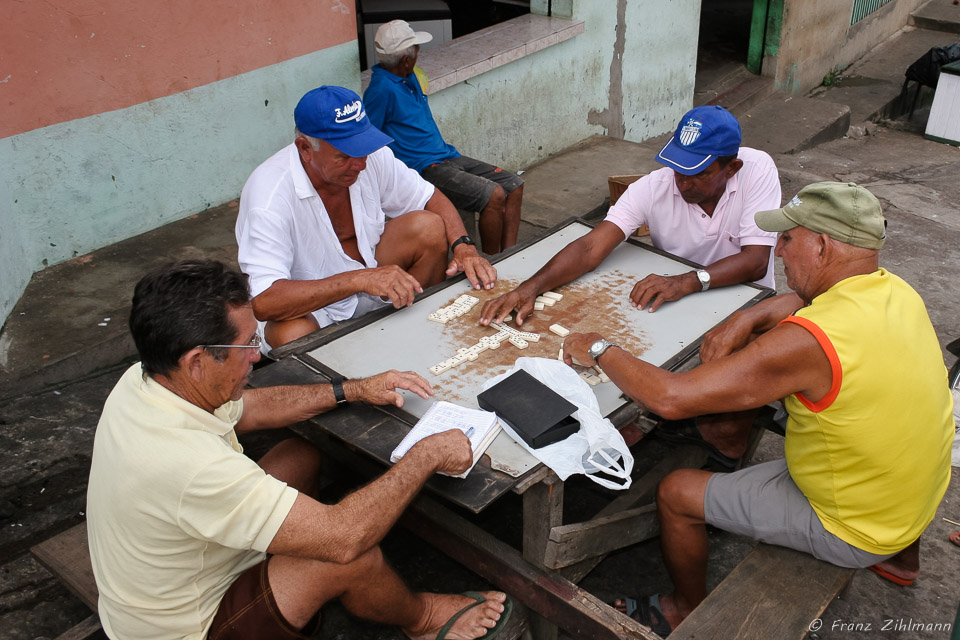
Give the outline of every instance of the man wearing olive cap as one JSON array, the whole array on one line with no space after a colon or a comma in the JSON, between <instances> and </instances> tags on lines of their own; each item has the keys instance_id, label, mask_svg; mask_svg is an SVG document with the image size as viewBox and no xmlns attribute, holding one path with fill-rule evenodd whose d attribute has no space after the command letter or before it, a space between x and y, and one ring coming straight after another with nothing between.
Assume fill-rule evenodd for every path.
<instances>
[{"instance_id":1,"label":"man wearing olive cap","mask_svg":"<svg viewBox=\"0 0 960 640\"><path fill-rule=\"evenodd\" d=\"M919 536L932 519L949 483L953 428L952 401L939 344L921 298L906 282L878 266L878 251L885 241L885 222L878 200L860 185L837 183L817 183L804 188L783 208L756 213L758 227L780 233L775 253L783 259L788 284L795 293L777 296L739 313L706 335L701 351L702 366L683 373L672 373L649 365L613 345L593 359L588 348L602 337L596 334L575 334L565 338L564 355L590 365L598 363L618 387L664 417L676 419L708 413L738 411L758 407L782 398L788 414L784 458L725 475L687 469L674 472L659 484L657 501L662 547L675 590L667 595L625 600L616 604L664 636L706 596L707 523L766 542L800 550L840 566L871 569L902 584L911 583L919 568Z\"/></svg>"},{"instance_id":2,"label":"man wearing olive cap","mask_svg":"<svg viewBox=\"0 0 960 640\"><path fill-rule=\"evenodd\" d=\"M462 270L475 288L493 288L497 271L477 252L456 209L444 195L394 157L387 145L392 139L371 124L359 95L343 87L323 86L304 95L294 110L295 140L256 168L243 188L236 228L239 265L248 274L264 352L337 321L353 318L392 303L395 308L411 305L416 294ZM454 257L447 262L448 248Z\"/></svg>"}]
</instances>

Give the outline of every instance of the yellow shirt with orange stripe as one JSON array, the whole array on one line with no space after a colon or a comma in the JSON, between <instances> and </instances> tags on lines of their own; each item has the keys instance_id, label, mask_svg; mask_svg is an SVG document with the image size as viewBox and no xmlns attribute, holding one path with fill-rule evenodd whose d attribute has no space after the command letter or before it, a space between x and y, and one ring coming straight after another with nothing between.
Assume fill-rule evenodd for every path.
<instances>
[{"instance_id":1,"label":"yellow shirt with orange stripe","mask_svg":"<svg viewBox=\"0 0 960 640\"><path fill-rule=\"evenodd\" d=\"M916 540L933 518L949 483L951 446L954 430L951 396L939 344L922 299L905 281L881 268L875 272L842 280L784 321L797 324L813 334L828 357L832 371L832 388L816 403L796 393L784 400L789 416L786 433L785 456L791 476L812 505L825 529L857 548L880 555L897 552Z\"/></svg>"}]
</instances>

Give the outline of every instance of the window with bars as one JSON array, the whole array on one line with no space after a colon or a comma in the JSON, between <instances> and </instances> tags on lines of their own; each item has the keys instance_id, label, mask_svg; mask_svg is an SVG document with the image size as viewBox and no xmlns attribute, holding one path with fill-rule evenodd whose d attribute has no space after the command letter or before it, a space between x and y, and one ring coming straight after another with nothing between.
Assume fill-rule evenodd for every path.
<instances>
[{"instance_id":1,"label":"window with bars","mask_svg":"<svg viewBox=\"0 0 960 640\"><path fill-rule=\"evenodd\" d=\"M890 2L892 0L854 0L850 24L853 25Z\"/></svg>"}]
</instances>

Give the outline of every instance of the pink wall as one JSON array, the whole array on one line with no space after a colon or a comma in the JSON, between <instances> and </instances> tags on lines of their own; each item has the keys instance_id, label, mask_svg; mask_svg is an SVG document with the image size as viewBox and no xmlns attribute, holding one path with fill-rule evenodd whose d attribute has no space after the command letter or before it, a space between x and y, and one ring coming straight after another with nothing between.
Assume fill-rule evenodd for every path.
<instances>
[{"instance_id":1,"label":"pink wall","mask_svg":"<svg viewBox=\"0 0 960 640\"><path fill-rule=\"evenodd\" d=\"M0 104L4 105L0 125L0 139L56 123L127 107L200 86L356 39L356 19L352 0L32 0L4 3L4 16L0 23Z\"/></svg>"}]
</instances>

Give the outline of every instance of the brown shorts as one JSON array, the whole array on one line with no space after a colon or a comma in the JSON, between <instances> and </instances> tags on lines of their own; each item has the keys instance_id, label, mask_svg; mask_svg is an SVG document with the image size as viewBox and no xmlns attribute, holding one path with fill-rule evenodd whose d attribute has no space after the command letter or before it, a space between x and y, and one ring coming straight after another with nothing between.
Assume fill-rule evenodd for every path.
<instances>
[{"instance_id":1,"label":"brown shorts","mask_svg":"<svg viewBox=\"0 0 960 640\"><path fill-rule=\"evenodd\" d=\"M268 581L267 567L270 557L247 570L238 577L229 588L222 599L208 634L208 640L240 640L270 638L286 638L309 639L319 627L319 614L309 621L303 630L296 629L285 620L281 614Z\"/></svg>"}]
</instances>

